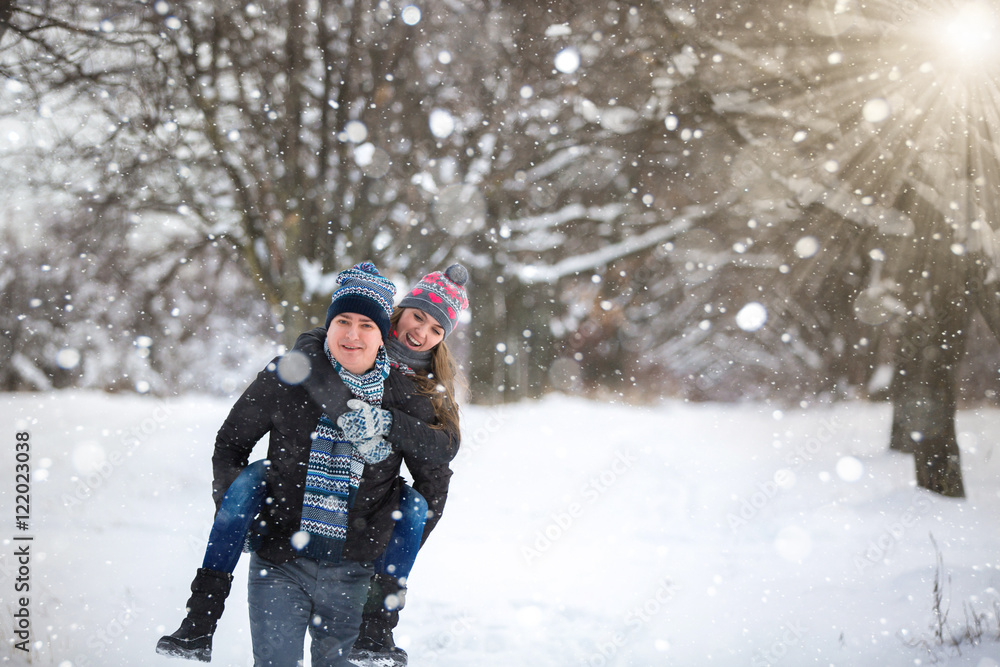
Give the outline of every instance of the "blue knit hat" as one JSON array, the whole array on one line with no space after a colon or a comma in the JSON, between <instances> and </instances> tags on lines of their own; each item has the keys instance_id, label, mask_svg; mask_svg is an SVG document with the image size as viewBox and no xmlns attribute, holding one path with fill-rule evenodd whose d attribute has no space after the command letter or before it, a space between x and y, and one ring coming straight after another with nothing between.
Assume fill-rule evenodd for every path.
<instances>
[{"instance_id":1,"label":"blue knit hat","mask_svg":"<svg viewBox=\"0 0 1000 667\"><path fill-rule=\"evenodd\" d=\"M443 328L445 338L453 331L462 312L469 307L469 303L465 286L469 278L469 273L463 265L457 263L450 266L443 272L433 272L425 276L399 303L400 308L417 308L434 317Z\"/></svg>"},{"instance_id":2,"label":"blue knit hat","mask_svg":"<svg viewBox=\"0 0 1000 667\"><path fill-rule=\"evenodd\" d=\"M331 303L328 309L325 325L328 329L333 318L342 313L356 313L367 317L374 321L381 331L383 340L387 339L390 326L390 320L396 288L392 281L381 275L371 262L363 262L350 269L341 272L336 279L340 287L333 293Z\"/></svg>"}]
</instances>

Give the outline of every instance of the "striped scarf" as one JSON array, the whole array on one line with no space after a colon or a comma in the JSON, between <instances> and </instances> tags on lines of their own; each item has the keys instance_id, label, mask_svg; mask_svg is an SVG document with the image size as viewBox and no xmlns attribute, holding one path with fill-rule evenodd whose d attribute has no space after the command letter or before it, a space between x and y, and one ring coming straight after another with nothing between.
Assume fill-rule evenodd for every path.
<instances>
[{"instance_id":1,"label":"striped scarf","mask_svg":"<svg viewBox=\"0 0 1000 667\"><path fill-rule=\"evenodd\" d=\"M300 530L307 534L308 540L300 549L300 555L323 561L339 562L348 529L348 513L353 503L364 469L364 462L354 445L344 437L343 432L328 415L322 414L313 435L306 479ZM390 365L384 348L380 348L373 370L359 376L344 369L330 354L329 348L325 346L327 356L346 385L355 396L373 405L381 405L384 383L390 372Z\"/></svg>"}]
</instances>

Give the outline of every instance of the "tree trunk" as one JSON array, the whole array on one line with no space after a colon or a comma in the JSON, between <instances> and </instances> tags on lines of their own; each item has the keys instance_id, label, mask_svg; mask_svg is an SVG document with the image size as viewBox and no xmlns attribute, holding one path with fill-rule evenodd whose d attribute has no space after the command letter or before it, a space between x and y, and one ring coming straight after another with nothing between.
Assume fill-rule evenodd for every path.
<instances>
[{"instance_id":1,"label":"tree trunk","mask_svg":"<svg viewBox=\"0 0 1000 667\"><path fill-rule=\"evenodd\" d=\"M497 284L494 271L479 272L483 276L484 280L474 280L476 286L474 302L472 306L473 322L469 333L470 343L469 366L468 377L471 403L491 404L504 402L505 372L502 354L498 352L498 345L504 342L507 318L507 300L503 284Z\"/></svg>"},{"instance_id":2,"label":"tree trunk","mask_svg":"<svg viewBox=\"0 0 1000 667\"><path fill-rule=\"evenodd\" d=\"M914 454L917 485L947 497L965 497L955 426L955 374L960 356L964 348L966 313L961 298L949 295L944 288L932 290L930 312L927 317L909 317L905 323L892 390L893 420L890 447L895 450Z\"/></svg>"},{"instance_id":3,"label":"tree trunk","mask_svg":"<svg viewBox=\"0 0 1000 667\"><path fill-rule=\"evenodd\" d=\"M1000 340L1000 281L995 278L991 278L989 269L991 262L986 257L970 258L967 285L967 289L970 296L970 301L976 305L992 333Z\"/></svg>"},{"instance_id":4,"label":"tree trunk","mask_svg":"<svg viewBox=\"0 0 1000 667\"><path fill-rule=\"evenodd\" d=\"M5 33L9 27L9 21L13 13L14 5L14 0L0 0L0 41L2 41Z\"/></svg>"}]
</instances>

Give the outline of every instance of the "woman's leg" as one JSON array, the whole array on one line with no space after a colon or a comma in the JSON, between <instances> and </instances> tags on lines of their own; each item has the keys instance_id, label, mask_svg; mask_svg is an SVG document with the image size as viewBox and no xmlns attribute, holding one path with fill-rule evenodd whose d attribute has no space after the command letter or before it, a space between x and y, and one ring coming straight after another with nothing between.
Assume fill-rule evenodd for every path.
<instances>
[{"instance_id":1,"label":"woman's leg","mask_svg":"<svg viewBox=\"0 0 1000 667\"><path fill-rule=\"evenodd\" d=\"M232 573L241 555L246 537L253 519L261 510L266 494L266 464L264 460L259 460L248 465L232 483L223 498L213 523L203 562L203 568Z\"/></svg>"},{"instance_id":2,"label":"woman's leg","mask_svg":"<svg viewBox=\"0 0 1000 667\"><path fill-rule=\"evenodd\" d=\"M375 573L391 575L404 581L409 575L420 547L427 516L428 506L427 502L421 494L404 483L401 490L399 508L400 516L397 518L391 538L385 550L375 561Z\"/></svg>"},{"instance_id":3,"label":"woman's leg","mask_svg":"<svg viewBox=\"0 0 1000 667\"><path fill-rule=\"evenodd\" d=\"M259 513L266 495L266 467L264 461L257 461L246 467L228 489L214 520L202 567L197 572L191 586L192 594L186 604L187 614L178 630L160 638L156 648L158 654L204 661L210 661L213 636L231 587L232 573L239 559L247 532L254 517Z\"/></svg>"},{"instance_id":4,"label":"woman's leg","mask_svg":"<svg viewBox=\"0 0 1000 667\"><path fill-rule=\"evenodd\" d=\"M405 584L421 544L428 506L426 501L421 494L407 485L403 485L400 498L399 514L390 540L385 551L374 561L375 573L371 578L367 599L364 606L359 636L352 649L350 657L354 664L384 664L403 665L407 664L406 652L395 646L392 632L398 621L398 615L405 602Z\"/></svg>"}]
</instances>

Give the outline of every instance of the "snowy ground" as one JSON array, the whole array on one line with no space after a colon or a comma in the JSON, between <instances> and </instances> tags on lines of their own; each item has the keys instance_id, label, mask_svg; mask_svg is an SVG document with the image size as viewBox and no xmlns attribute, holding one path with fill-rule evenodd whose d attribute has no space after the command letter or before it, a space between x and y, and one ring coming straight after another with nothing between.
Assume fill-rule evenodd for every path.
<instances>
[{"instance_id":1,"label":"snowy ground","mask_svg":"<svg viewBox=\"0 0 1000 667\"><path fill-rule=\"evenodd\" d=\"M1000 430L1000 410L969 411L958 416L968 500L948 500L914 489L911 458L886 451L889 407L854 403L782 413L763 405L697 406L668 401L654 408L625 407L554 396L538 402L465 410L463 444L445 517L418 560L397 637L415 666L785 665L890 666L938 664L1000 666L993 602L1000 600L1000 487L996 437ZM4 546L0 558L0 658L9 664L122 667L193 664L160 658L152 650L160 634L175 629L211 520L209 459L214 435L232 401L193 396L170 400L75 392L0 396L5 451L0 458ZM35 644L29 657L11 647L15 595L14 460L15 432L31 432L31 609ZM217 636L213 666L251 666L243 562ZM931 534L941 550L949 629L957 635L967 628L965 608L986 615L986 638L979 646L941 647L934 643L932 601L937 559Z\"/></svg>"}]
</instances>

